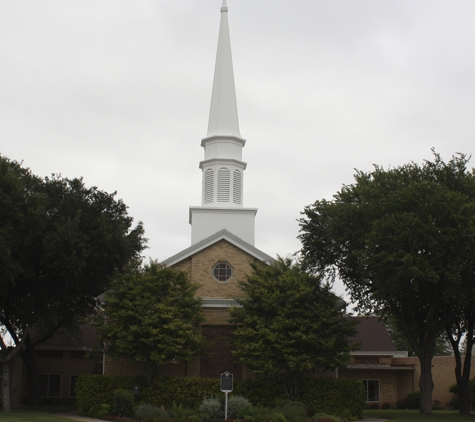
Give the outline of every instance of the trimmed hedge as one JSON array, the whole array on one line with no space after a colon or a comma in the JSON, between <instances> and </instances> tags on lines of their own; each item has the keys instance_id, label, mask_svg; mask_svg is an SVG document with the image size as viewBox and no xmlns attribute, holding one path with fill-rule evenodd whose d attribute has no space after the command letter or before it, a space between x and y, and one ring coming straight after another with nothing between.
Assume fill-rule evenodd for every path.
<instances>
[{"instance_id":1,"label":"trimmed hedge","mask_svg":"<svg viewBox=\"0 0 475 422\"><path fill-rule=\"evenodd\" d=\"M115 390L124 389L132 390L133 386L139 386L142 391L148 384L146 378L142 376L119 376L97 375L84 375L79 377L76 382L76 389L77 405L79 414L86 416L90 409L94 406L100 404L107 404L112 405L113 394Z\"/></svg>"},{"instance_id":2,"label":"trimmed hedge","mask_svg":"<svg viewBox=\"0 0 475 422\"><path fill-rule=\"evenodd\" d=\"M221 396L219 379L201 378L161 378L152 385L148 385L145 377L87 375L79 377L76 385L78 410L80 414L85 415L93 405L102 403L111 404L114 389L130 389L137 384L141 389L138 401L144 403L160 407L171 408L173 404L191 408L198 409L205 396ZM365 394L363 384L360 380L338 379L308 379L304 381L300 399L308 408L316 411L361 418L365 404ZM254 406L271 406L278 400L287 398L281 381L273 379L258 379L235 382L233 394L248 398Z\"/></svg>"},{"instance_id":3,"label":"trimmed hedge","mask_svg":"<svg viewBox=\"0 0 475 422\"><path fill-rule=\"evenodd\" d=\"M159 378L155 383L144 390L140 400L145 403L160 407L171 408L174 403L178 405L180 404L186 407L198 409L202 401L204 396L219 396L223 394L220 390L220 380L208 378L193 378L179 377L167 378Z\"/></svg>"},{"instance_id":4,"label":"trimmed hedge","mask_svg":"<svg viewBox=\"0 0 475 422\"><path fill-rule=\"evenodd\" d=\"M233 393L243 396L249 399L253 406L259 406L270 407L278 400L284 400L288 398L285 391L282 381L269 378L257 378L239 382L235 382Z\"/></svg>"},{"instance_id":5,"label":"trimmed hedge","mask_svg":"<svg viewBox=\"0 0 475 422\"><path fill-rule=\"evenodd\" d=\"M315 379L305 379L301 390L300 401L308 407L312 408L316 411L330 413L340 415L346 414L353 417L362 418L365 404L365 393L363 384L361 380L339 379L326 379L317 378ZM278 400L287 399L283 385L280 380L270 379L263 379L257 378L236 383L234 393L246 397L255 405L270 407Z\"/></svg>"},{"instance_id":6,"label":"trimmed hedge","mask_svg":"<svg viewBox=\"0 0 475 422\"><path fill-rule=\"evenodd\" d=\"M360 420L363 416L363 411L365 404L365 392L362 380L348 379L306 379L303 384L301 398L302 402L308 406L312 406L318 410L327 413L335 414L339 416L345 416L356 417Z\"/></svg>"}]
</instances>

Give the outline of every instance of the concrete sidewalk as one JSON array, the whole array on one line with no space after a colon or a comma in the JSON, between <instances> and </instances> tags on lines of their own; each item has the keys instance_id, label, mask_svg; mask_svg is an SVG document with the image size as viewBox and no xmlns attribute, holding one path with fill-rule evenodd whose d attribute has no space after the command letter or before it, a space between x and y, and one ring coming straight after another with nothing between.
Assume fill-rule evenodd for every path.
<instances>
[{"instance_id":1,"label":"concrete sidewalk","mask_svg":"<svg viewBox=\"0 0 475 422\"><path fill-rule=\"evenodd\" d=\"M60 416L61 417L70 419L74 421L90 422L94 422L101 421L101 420L78 415L73 413L55 413L56 416Z\"/></svg>"}]
</instances>

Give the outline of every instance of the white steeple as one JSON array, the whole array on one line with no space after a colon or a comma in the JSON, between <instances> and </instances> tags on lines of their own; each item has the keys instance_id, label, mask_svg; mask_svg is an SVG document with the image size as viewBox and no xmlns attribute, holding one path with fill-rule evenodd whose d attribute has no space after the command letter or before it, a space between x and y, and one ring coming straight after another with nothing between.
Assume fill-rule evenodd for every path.
<instances>
[{"instance_id":1,"label":"white steeple","mask_svg":"<svg viewBox=\"0 0 475 422\"><path fill-rule=\"evenodd\" d=\"M242 160L242 149L246 141L240 136L237 108L228 20L228 8L225 0L223 0L214 77L207 137L202 140L201 144L204 148L205 156L200 165L203 173L202 192L202 207L190 207L190 223L192 227L192 245L224 228L252 245L254 245L254 220L257 209L249 209L243 208L243 173L247 165Z\"/></svg>"},{"instance_id":2,"label":"white steeple","mask_svg":"<svg viewBox=\"0 0 475 422\"><path fill-rule=\"evenodd\" d=\"M219 135L235 136L240 138L236 98L234 80L233 68L228 21L228 9L224 0L221 10L221 19L219 32L218 45L215 69L208 129L208 137Z\"/></svg>"}]
</instances>

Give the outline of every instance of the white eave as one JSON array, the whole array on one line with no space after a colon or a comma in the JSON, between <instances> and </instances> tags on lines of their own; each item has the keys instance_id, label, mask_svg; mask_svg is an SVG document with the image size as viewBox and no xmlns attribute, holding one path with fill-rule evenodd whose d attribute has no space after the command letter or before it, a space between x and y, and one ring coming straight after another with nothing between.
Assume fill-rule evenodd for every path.
<instances>
[{"instance_id":1,"label":"white eave","mask_svg":"<svg viewBox=\"0 0 475 422\"><path fill-rule=\"evenodd\" d=\"M414 365L400 365L396 366L386 365L363 365L351 364L346 366L347 369L364 370L383 370L388 371L386 370L397 371L413 371L414 369Z\"/></svg>"},{"instance_id":2,"label":"white eave","mask_svg":"<svg viewBox=\"0 0 475 422\"><path fill-rule=\"evenodd\" d=\"M350 355L357 356L378 356L399 357L404 357L399 354L401 353L405 353L407 352L389 351L366 351L358 350L360 351L356 351L350 352Z\"/></svg>"},{"instance_id":3,"label":"white eave","mask_svg":"<svg viewBox=\"0 0 475 422\"><path fill-rule=\"evenodd\" d=\"M233 234L227 230L224 229L211 236L170 257L161 263L167 266L172 266L222 240L225 240L262 262L268 264L273 263L275 259L256 248Z\"/></svg>"},{"instance_id":4,"label":"white eave","mask_svg":"<svg viewBox=\"0 0 475 422\"><path fill-rule=\"evenodd\" d=\"M213 135L215 136L210 136L202 139L201 144L202 147L204 147L208 144L215 142L225 142L236 143L242 147L244 147L246 142L246 140L240 137L238 137L231 135Z\"/></svg>"},{"instance_id":5,"label":"white eave","mask_svg":"<svg viewBox=\"0 0 475 422\"><path fill-rule=\"evenodd\" d=\"M239 306L235 299L223 298L201 298L203 308L228 308L234 306Z\"/></svg>"},{"instance_id":6,"label":"white eave","mask_svg":"<svg viewBox=\"0 0 475 422\"><path fill-rule=\"evenodd\" d=\"M247 166L247 163L235 159L223 158L212 158L212 159L201 161L199 164L199 168L202 169L206 166L216 164L233 164L245 170Z\"/></svg>"}]
</instances>

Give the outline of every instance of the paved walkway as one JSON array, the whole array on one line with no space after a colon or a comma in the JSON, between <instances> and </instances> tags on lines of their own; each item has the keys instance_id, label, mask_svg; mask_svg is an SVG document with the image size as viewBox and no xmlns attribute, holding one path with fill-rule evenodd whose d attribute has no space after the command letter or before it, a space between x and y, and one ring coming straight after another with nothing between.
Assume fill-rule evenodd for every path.
<instances>
[{"instance_id":1,"label":"paved walkway","mask_svg":"<svg viewBox=\"0 0 475 422\"><path fill-rule=\"evenodd\" d=\"M70 413L56 413L55 415L66 418L68 418L74 421L91 422L101 421L98 419L92 418L76 415L78 414Z\"/></svg>"}]
</instances>

